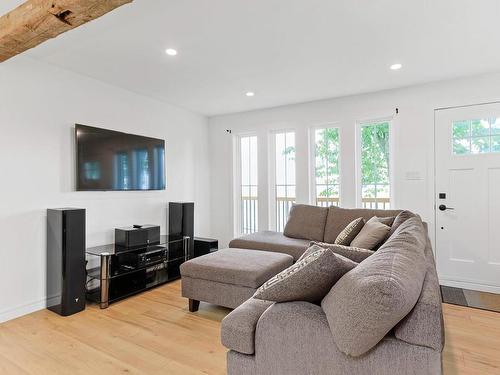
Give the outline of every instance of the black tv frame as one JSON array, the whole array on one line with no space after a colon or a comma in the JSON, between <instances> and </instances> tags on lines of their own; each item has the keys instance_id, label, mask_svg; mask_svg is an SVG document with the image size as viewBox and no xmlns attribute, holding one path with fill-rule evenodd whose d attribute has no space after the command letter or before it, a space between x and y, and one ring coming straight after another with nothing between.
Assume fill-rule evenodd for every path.
<instances>
[{"instance_id":1,"label":"black tv frame","mask_svg":"<svg viewBox=\"0 0 500 375\"><path fill-rule=\"evenodd\" d=\"M92 126L76 123L74 130L75 163L75 190L79 192L104 192L109 191L113 192L117 191L119 192L138 191L142 192L161 191L165 191L167 186L166 161L166 141L163 139L145 136L137 134L129 133L124 132L111 129L103 128ZM165 175L164 188L162 189L95 189L81 188L79 181L79 152L77 130L82 127L84 128L91 129L102 130L111 132L139 137L156 141L160 141L163 145L164 153L165 157L164 162L164 177Z\"/></svg>"}]
</instances>

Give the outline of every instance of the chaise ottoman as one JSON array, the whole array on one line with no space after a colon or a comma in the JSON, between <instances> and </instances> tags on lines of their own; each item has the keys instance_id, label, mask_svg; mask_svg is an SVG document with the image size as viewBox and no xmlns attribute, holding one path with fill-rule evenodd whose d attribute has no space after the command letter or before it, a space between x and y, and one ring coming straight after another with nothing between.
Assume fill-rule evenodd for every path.
<instances>
[{"instance_id":1,"label":"chaise ottoman","mask_svg":"<svg viewBox=\"0 0 500 375\"><path fill-rule=\"evenodd\" d=\"M182 264L180 268L182 280L182 296L189 299L189 310L193 312L198 310L200 300L206 302L230 308L235 308L250 298L259 287L272 277L293 264L294 258L287 254L272 252L234 248L227 248L190 260Z\"/></svg>"}]
</instances>

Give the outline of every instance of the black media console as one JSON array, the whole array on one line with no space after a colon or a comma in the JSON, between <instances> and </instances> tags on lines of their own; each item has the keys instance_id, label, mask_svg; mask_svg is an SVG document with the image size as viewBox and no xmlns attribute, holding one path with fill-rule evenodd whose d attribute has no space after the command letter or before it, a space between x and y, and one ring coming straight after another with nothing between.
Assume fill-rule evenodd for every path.
<instances>
[{"instance_id":1,"label":"black media console","mask_svg":"<svg viewBox=\"0 0 500 375\"><path fill-rule=\"evenodd\" d=\"M115 244L93 247L86 250L88 263L87 272L87 299L99 303L101 308L106 308L112 303L132 295L149 289L180 277L180 265L189 259L189 248L190 236L181 237L162 235L157 243L127 249Z\"/></svg>"}]
</instances>

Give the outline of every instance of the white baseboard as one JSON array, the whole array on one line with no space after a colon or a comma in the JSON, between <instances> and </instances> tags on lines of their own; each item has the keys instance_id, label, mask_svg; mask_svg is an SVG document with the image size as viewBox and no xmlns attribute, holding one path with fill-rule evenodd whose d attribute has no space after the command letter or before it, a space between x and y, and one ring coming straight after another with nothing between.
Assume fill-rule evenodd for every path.
<instances>
[{"instance_id":1,"label":"white baseboard","mask_svg":"<svg viewBox=\"0 0 500 375\"><path fill-rule=\"evenodd\" d=\"M453 281L444 279L440 279L440 284L444 286L446 286L458 288L478 291L491 293L500 294L500 287L480 284L473 283L469 282L465 282Z\"/></svg>"},{"instance_id":2,"label":"white baseboard","mask_svg":"<svg viewBox=\"0 0 500 375\"><path fill-rule=\"evenodd\" d=\"M46 299L41 300L30 303L5 310L0 312L0 323L2 323L31 313L40 310L45 309L47 305Z\"/></svg>"}]
</instances>

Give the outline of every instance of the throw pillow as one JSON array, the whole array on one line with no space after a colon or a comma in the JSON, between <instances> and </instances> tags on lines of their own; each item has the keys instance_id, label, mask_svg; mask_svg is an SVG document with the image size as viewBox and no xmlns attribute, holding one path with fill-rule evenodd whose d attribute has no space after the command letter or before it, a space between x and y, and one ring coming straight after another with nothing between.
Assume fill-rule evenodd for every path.
<instances>
[{"instance_id":1,"label":"throw pillow","mask_svg":"<svg viewBox=\"0 0 500 375\"><path fill-rule=\"evenodd\" d=\"M365 224L364 218L357 218L348 224L345 229L340 232L335 241L335 244L344 245L349 245L353 239L357 236L362 229Z\"/></svg>"},{"instance_id":2,"label":"throw pillow","mask_svg":"<svg viewBox=\"0 0 500 375\"><path fill-rule=\"evenodd\" d=\"M254 294L254 298L271 301L281 302L296 301L318 302L329 292L331 288L343 275L357 266L357 263L334 253L328 249L322 249L314 252L300 261L276 275L261 286Z\"/></svg>"},{"instance_id":3,"label":"throw pillow","mask_svg":"<svg viewBox=\"0 0 500 375\"><path fill-rule=\"evenodd\" d=\"M340 351L350 356L359 356L365 353L375 346L381 340L413 309L419 298L426 272L426 262L424 252L426 244L426 234L420 219L415 217L402 224L395 233L380 249L350 272L346 273L333 287L320 304L325 312L335 342Z\"/></svg>"},{"instance_id":4,"label":"throw pillow","mask_svg":"<svg viewBox=\"0 0 500 375\"><path fill-rule=\"evenodd\" d=\"M350 244L352 246L367 249L373 249L381 242L386 239L391 229L392 228L380 222L375 218L371 218L363 227L357 236L354 238Z\"/></svg>"},{"instance_id":5,"label":"throw pillow","mask_svg":"<svg viewBox=\"0 0 500 375\"><path fill-rule=\"evenodd\" d=\"M393 233L397 230L400 225L410 218L417 216L410 211L405 210L401 212L396 216L394 221L391 227L391 229L388 235L388 237L392 236Z\"/></svg>"},{"instance_id":6,"label":"throw pillow","mask_svg":"<svg viewBox=\"0 0 500 375\"><path fill-rule=\"evenodd\" d=\"M322 250L323 248L323 247L314 241L311 241L310 246L300 257L297 261L298 262L302 260L313 253L319 250Z\"/></svg>"},{"instance_id":7,"label":"throw pillow","mask_svg":"<svg viewBox=\"0 0 500 375\"><path fill-rule=\"evenodd\" d=\"M396 217L395 216L387 217L380 217L374 216L373 218L378 221L388 226L392 226L394 222Z\"/></svg>"},{"instance_id":8,"label":"throw pillow","mask_svg":"<svg viewBox=\"0 0 500 375\"><path fill-rule=\"evenodd\" d=\"M345 257L355 262L360 263L374 253L374 251L366 249L356 247L340 245L332 244L325 243L311 242L311 246L314 245L321 248L327 248L331 250L335 253Z\"/></svg>"}]
</instances>

